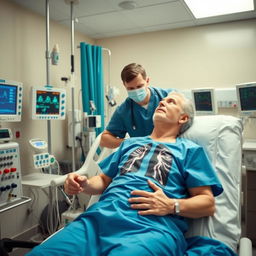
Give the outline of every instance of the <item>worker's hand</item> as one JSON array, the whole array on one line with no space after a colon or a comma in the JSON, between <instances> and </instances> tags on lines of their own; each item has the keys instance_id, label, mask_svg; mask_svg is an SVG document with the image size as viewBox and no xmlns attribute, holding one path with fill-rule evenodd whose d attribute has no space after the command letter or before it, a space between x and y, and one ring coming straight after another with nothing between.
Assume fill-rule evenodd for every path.
<instances>
[{"instance_id":1,"label":"worker's hand","mask_svg":"<svg viewBox=\"0 0 256 256\"><path fill-rule=\"evenodd\" d=\"M136 197L132 197L128 200L131 204L131 208L140 210L137 212L141 215L157 215L162 216L173 213L174 205L174 201L166 196L162 189L152 182L153 181L148 180L148 183L150 187L154 190L154 192L150 192L139 190L135 190L131 192L131 195Z\"/></svg>"},{"instance_id":2,"label":"worker's hand","mask_svg":"<svg viewBox=\"0 0 256 256\"><path fill-rule=\"evenodd\" d=\"M70 195L74 195L84 191L84 189L88 184L88 180L86 176L82 176L78 174L74 173L69 173L67 177L64 184L64 189L66 193Z\"/></svg>"}]
</instances>

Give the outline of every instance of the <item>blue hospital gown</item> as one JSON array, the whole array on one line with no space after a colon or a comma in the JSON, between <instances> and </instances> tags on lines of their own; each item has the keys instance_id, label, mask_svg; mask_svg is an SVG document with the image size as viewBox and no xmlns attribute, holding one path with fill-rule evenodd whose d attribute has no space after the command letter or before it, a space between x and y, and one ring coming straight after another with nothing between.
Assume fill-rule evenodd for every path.
<instances>
[{"instance_id":1,"label":"blue hospital gown","mask_svg":"<svg viewBox=\"0 0 256 256\"><path fill-rule=\"evenodd\" d=\"M177 138L176 143L161 143L153 141L150 137L139 137L126 140L122 143L118 150L100 163L100 167L105 174L113 179L111 183L102 195L98 203L94 204L74 221L50 239L41 245L33 249L29 256L38 255L63 255L113 256L150 256L173 256L183 256L187 247L187 243L184 237L188 227L186 218L174 215L160 216L150 215L141 217L136 210L130 208L129 200L131 191L138 190L152 191L147 182L148 178L162 188L166 195L171 198L185 198L189 197L187 188L210 185L215 197L224 191L202 147L184 138Z\"/></svg>"}]
</instances>

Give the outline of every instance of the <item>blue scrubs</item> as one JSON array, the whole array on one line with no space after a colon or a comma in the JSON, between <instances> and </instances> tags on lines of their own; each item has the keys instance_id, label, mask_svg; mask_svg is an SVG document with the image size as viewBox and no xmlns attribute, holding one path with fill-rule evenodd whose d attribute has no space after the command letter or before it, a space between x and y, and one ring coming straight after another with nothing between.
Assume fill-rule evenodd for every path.
<instances>
[{"instance_id":1,"label":"blue scrubs","mask_svg":"<svg viewBox=\"0 0 256 256\"><path fill-rule=\"evenodd\" d=\"M72 255L91 256L126 256L134 255L147 256L151 255L172 256L184 256L187 246L184 234L187 230L188 226L186 218L174 215L158 216L154 215L142 216L138 214L137 210L131 209L128 200L131 196L131 191L136 190L152 191L147 182L148 178L162 188L167 196L173 198L185 198L189 196L187 188L202 186L211 186L214 196L219 195L223 190L203 148L190 141L183 138L177 138L176 143L161 143L154 141L149 137L140 137L126 140L122 143L118 150L100 163L103 172L113 179L111 183L102 195L99 202L93 205L89 209L61 231L41 245L33 249L29 256L51 255L58 256Z\"/></svg>"},{"instance_id":2,"label":"blue scrubs","mask_svg":"<svg viewBox=\"0 0 256 256\"><path fill-rule=\"evenodd\" d=\"M117 108L113 114L109 123L105 129L110 132L116 136L116 137L123 138L125 137L126 133L128 133L130 137L134 137L145 136L150 135L153 129L153 124L152 117L155 110L162 98L166 97L173 89L165 89L149 87L151 94L150 100L147 109L139 105L129 98L128 98L119 106Z\"/></svg>"}]
</instances>

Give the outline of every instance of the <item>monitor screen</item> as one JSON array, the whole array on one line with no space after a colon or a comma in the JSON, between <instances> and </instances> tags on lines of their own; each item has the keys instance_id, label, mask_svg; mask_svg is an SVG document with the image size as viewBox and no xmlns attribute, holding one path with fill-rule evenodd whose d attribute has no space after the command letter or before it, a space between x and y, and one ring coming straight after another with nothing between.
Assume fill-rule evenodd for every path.
<instances>
[{"instance_id":1,"label":"monitor screen","mask_svg":"<svg viewBox=\"0 0 256 256\"><path fill-rule=\"evenodd\" d=\"M21 121L22 96L22 84L17 82L10 81L4 80L0 80L0 121Z\"/></svg>"},{"instance_id":2,"label":"monitor screen","mask_svg":"<svg viewBox=\"0 0 256 256\"><path fill-rule=\"evenodd\" d=\"M195 109L201 111L212 111L213 109L211 97L211 93L206 91L207 92L196 92L194 93L195 103Z\"/></svg>"},{"instance_id":3,"label":"monitor screen","mask_svg":"<svg viewBox=\"0 0 256 256\"><path fill-rule=\"evenodd\" d=\"M192 92L193 99L194 105L195 110L196 114L217 114L216 105L214 93L214 89L193 89Z\"/></svg>"},{"instance_id":4,"label":"monitor screen","mask_svg":"<svg viewBox=\"0 0 256 256\"><path fill-rule=\"evenodd\" d=\"M60 88L32 88L32 119L39 120L61 120L65 119L66 107L66 92L64 89Z\"/></svg>"},{"instance_id":5,"label":"monitor screen","mask_svg":"<svg viewBox=\"0 0 256 256\"><path fill-rule=\"evenodd\" d=\"M7 139L10 139L12 137L11 132L11 130L7 128L0 128L0 141Z\"/></svg>"},{"instance_id":6,"label":"monitor screen","mask_svg":"<svg viewBox=\"0 0 256 256\"><path fill-rule=\"evenodd\" d=\"M238 102L239 109L242 114L253 115L251 114L256 114L256 82L254 83L240 84L235 88L237 88Z\"/></svg>"},{"instance_id":7,"label":"monitor screen","mask_svg":"<svg viewBox=\"0 0 256 256\"><path fill-rule=\"evenodd\" d=\"M16 114L17 108L16 110L17 100L17 86L0 84L0 114L5 115L12 115Z\"/></svg>"},{"instance_id":8,"label":"monitor screen","mask_svg":"<svg viewBox=\"0 0 256 256\"><path fill-rule=\"evenodd\" d=\"M36 114L41 115L59 115L60 111L60 107L59 109L60 103L60 92L42 91L38 90L36 96Z\"/></svg>"},{"instance_id":9,"label":"monitor screen","mask_svg":"<svg viewBox=\"0 0 256 256\"><path fill-rule=\"evenodd\" d=\"M39 142L35 142L34 145L38 147L39 146L43 146L45 144L41 141L37 141Z\"/></svg>"}]
</instances>

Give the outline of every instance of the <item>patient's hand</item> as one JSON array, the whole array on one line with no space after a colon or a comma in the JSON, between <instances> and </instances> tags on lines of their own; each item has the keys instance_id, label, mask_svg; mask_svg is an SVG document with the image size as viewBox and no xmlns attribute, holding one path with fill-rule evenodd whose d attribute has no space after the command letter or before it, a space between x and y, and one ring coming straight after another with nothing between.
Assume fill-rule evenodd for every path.
<instances>
[{"instance_id":1,"label":"patient's hand","mask_svg":"<svg viewBox=\"0 0 256 256\"><path fill-rule=\"evenodd\" d=\"M131 195L137 196L129 198L129 202L131 203L131 208L140 210L137 212L141 215L157 215L162 216L167 215L173 213L174 207L174 201L166 196L162 189L152 182L152 181L148 180L148 183L150 187L154 190L154 192L150 192L139 190L135 190L131 192Z\"/></svg>"},{"instance_id":2,"label":"patient's hand","mask_svg":"<svg viewBox=\"0 0 256 256\"><path fill-rule=\"evenodd\" d=\"M84 189L88 184L88 180L86 176L82 176L75 173L69 173L67 177L64 184L64 188L66 193L70 195L74 195L84 191Z\"/></svg>"}]
</instances>

